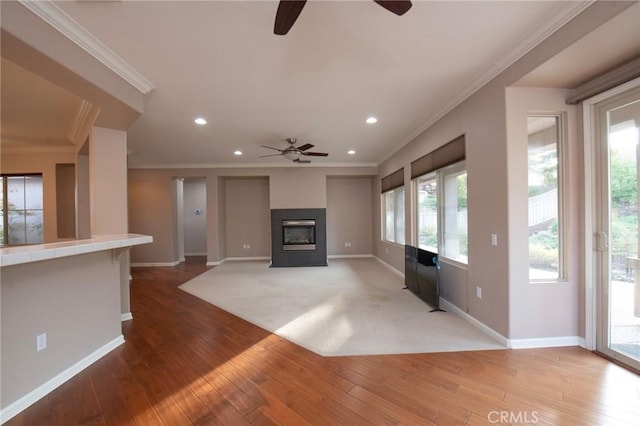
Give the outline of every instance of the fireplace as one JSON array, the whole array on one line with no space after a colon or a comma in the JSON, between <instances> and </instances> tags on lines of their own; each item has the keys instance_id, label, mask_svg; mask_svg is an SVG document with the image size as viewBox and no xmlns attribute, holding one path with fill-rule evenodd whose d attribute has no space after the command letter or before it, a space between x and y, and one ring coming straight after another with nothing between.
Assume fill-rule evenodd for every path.
<instances>
[{"instance_id":1,"label":"fireplace","mask_svg":"<svg viewBox=\"0 0 640 426\"><path fill-rule=\"evenodd\" d=\"M306 250L315 250L316 246L315 242L316 238L316 223L315 219L307 219L303 220L282 220L282 238L283 250L287 251Z\"/></svg>"},{"instance_id":2,"label":"fireplace","mask_svg":"<svg viewBox=\"0 0 640 426\"><path fill-rule=\"evenodd\" d=\"M307 208L309 209L271 209L271 267L318 266L327 266L326 221L326 209Z\"/></svg>"}]
</instances>

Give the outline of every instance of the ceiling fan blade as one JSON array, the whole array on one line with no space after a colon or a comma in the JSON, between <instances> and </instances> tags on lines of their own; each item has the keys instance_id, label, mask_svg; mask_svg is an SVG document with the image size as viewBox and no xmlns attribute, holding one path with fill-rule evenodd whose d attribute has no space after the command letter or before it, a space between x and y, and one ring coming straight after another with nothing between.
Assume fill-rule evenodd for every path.
<instances>
[{"instance_id":1,"label":"ceiling fan blade","mask_svg":"<svg viewBox=\"0 0 640 426\"><path fill-rule=\"evenodd\" d=\"M305 151L315 146L313 145L308 143L296 148L300 151Z\"/></svg>"},{"instance_id":2,"label":"ceiling fan blade","mask_svg":"<svg viewBox=\"0 0 640 426\"><path fill-rule=\"evenodd\" d=\"M306 3L306 0L281 0L279 3L275 19L274 30L274 34L279 35L286 35L293 25L300 14Z\"/></svg>"},{"instance_id":3,"label":"ceiling fan blade","mask_svg":"<svg viewBox=\"0 0 640 426\"><path fill-rule=\"evenodd\" d=\"M263 147L268 148L274 150L276 150L282 153L283 151L284 153L284 150L268 146L264 145L260 145Z\"/></svg>"},{"instance_id":4,"label":"ceiling fan blade","mask_svg":"<svg viewBox=\"0 0 640 426\"><path fill-rule=\"evenodd\" d=\"M312 144L307 143L297 148L297 149L301 151L305 151L315 146Z\"/></svg>"},{"instance_id":5,"label":"ceiling fan blade","mask_svg":"<svg viewBox=\"0 0 640 426\"><path fill-rule=\"evenodd\" d=\"M373 0L378 4L384 8L395 14L400 16L407 12L412 6L411 1L405 0Z\"/></svg>"},{"instance_id":6,"label":"ceiling fan blade","mask_svg":"<svg viewBox=\"0 0 640 426\"><path fill-rule=\"evenodd\" d=\"M283 154L269 154L271 155L267 155L259 156L259 158L264 158L274 156L280 156Z\"/></svg>"},{"instance_id":7,"label":"ceiling fan blade","mask_svg":"<svg viewBox=\"0 0 640 426\"><path fill-rule=\"evenodd\" d=\"M312 161L308 160L302 160L299 158L292 160L293 162L302 163L309 163Z\"/></svg>"},{"instance_id":8,"label":"ceiling fan blade","mask_svg":"<svg viewBox=\"0 0 640 426\"><path fill-rule=\"evenodd\" d=\"M300 154L307 156L320 156L324 157L328 156L328 153L316 152L303 152Z\"/></svg>"}]
</instances>

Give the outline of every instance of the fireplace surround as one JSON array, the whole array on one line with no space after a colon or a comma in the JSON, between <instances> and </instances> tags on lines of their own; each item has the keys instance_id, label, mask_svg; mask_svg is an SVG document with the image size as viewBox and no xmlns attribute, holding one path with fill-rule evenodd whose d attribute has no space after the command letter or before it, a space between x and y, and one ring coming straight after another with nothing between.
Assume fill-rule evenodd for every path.
<instances>
[{"instance_id":1,"label":"fireplace surround","mask_svg":"<svg viewBox=\"0 0 640 426\"><path fill-rule=\"evenodd\" d=\"M271 209L271 240L272 252L271 267L320 266L327 266L326 223L326 209Z\"/></svg>"}]
</instances>

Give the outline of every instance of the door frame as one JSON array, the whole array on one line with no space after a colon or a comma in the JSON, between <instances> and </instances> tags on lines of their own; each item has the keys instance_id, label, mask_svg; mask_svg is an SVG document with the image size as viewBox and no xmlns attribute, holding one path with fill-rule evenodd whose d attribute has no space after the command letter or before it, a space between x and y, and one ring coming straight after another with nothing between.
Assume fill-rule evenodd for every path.
<instances>
[{"instance_id":1,"label":"door frame","mask_svg":"<svg viewBox=\"0 0 640 426\"><path fill-rule=\"evenodd\" d=\"M635 88L640 87L640 77L630 81L583 101L583 107L582 111L583 119L584 165L584 255L585 311L585 349L596 350L598 326L597 322L598 296L598 258L599 252L595 250L596 246L597 233L599 229L596 213L596 192L599 184L596 172L596 155L599 127L599 120L596 105L602 102Z\"/></svg>"}]
</instances>

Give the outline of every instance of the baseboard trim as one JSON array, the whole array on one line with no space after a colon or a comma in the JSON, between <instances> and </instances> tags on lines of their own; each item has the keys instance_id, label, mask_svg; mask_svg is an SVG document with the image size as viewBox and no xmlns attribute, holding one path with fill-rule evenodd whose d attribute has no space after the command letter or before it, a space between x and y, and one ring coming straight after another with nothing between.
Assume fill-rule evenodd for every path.
<instances>
[{"instance_id":1,"label":"baseboard trim","mask_svg":"<svg viewBox=\"0 0 640 426\"><path fill-rule=\"evenodd\" d=\"M174 262L165 262L135 263L131 263L131 267L172 267L176 266L180 264L180 261L176 261Z\"/></svg>"},{"instance_id":2,"label":"baseboard trim","mask_svg":"<svg viewBox=\"0 0 640 426\"><path fill-rule=\"evenodd\" d=\"M485 334L492 338L507 348L509 347L509 339L508 339L496 331L486 325L458 307L445 299L441 297L440 300L440 304L443 309L454 313L468 322L477 328Z\"/></svg>"},{"instance_id":3,"label":"baseboard trim","mask_svg":"<svg viewBox=\"0 0 640 426\"><path fill-rule=\"evenodd\" d=\"M373 258L389 269L393 272L398 275L404 279L405 278L405 274L397 269L391 265L387 263L378 257L374 255L372 255Z\"/></svg>"},{"instance_id":4,"label":"baseboard trim","mask_svg":"<svg viewBox=\"0 0 640 426\"><path fill-rule=\"evenodd\" d=\"M258 256L254 257L228 257L224 260L229 261L265 261L263 260L270 261L272 257L267 256Z\"/></svg>"},{"instance_id":5,"label":"baseboard trim","mask_svg":"<svg viewBox=\"0 0 640 426\"><path fill-rule=\"evenodd\" d=\"M509 339L509 347L513 349L538 348L558 347L573 346L580 346L580 337L576 336L563 336L559 337L534 338L524 339Z\"/></svg>"},{"instance_id":6,"label":"baseboard trim","mask_svg":"<svg viewBox=\"0 0 640 426\"><path fill-rule=\"evenodd\" d=\"M208 254L205 252L198 252L194 253L185 253L184 256L205 256Z\"/></svg>"},{"instance_id":7,"label":"baseboard trim","mask_svg":"<svg viewBox=\"0 0 640 426\"><path fill-rule=\"evenodd\" d=\"M121 314L121 322L128 321L133 319L132 313L130 312L126 313Z\"/></svg>"},{"instance_id":8,"label":"baseboard trim","mask_svg":"<svg viewBox=\"0 0 640 426\"><path fill-rule=\"evenodd\" d=\"M586 339L582 337L578 337L579 341L579 346L585 349L590 350L592 350L587 347L587 344Z\"/></svg>"},{"instance_id":9,"label":"baseboard trim","mask_svg":"<svg viewBox=\"0 0 640 426\"><path fill-rule=\"evenodd\" d=\"M124 337L121 335L95 351L38 387L12 403L0 411L0 424L3 424L21 412L47 395L61 385L119 346L124 343Z\"/></svg>"},{"instance_id":10,"label":"baseboard trim","mask_svg":"<svg viewBox=\"0 0 640 426\"><path fill-rule=\"evenodd\" d=\"M337 255L328 255L327 258L330 259L346 259L365 258L374 258L373 254L343 254L339 254Z\"/></svg>"}]
</instances>

